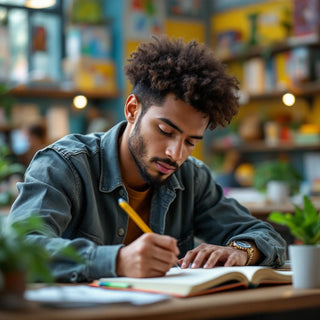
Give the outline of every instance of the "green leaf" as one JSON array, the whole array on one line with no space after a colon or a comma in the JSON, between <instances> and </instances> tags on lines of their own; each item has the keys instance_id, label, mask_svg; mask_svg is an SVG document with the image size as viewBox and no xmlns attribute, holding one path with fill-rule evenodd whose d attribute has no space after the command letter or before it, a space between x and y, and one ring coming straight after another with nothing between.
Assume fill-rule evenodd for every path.
<instances>
[{"instance_id":1,"label":"green leaf","mask_svg":"<svg viewBox=\"0 0 320 320\"><path fill-rule=\"evenodd\" d=\"M283 213L277 211L273 212L269 215L268 220L277 224L286 225L289 229L292 235L301 240L304 244L308 244L312 245L320 243L320 212L317 211L314 205L310 199L304 195L303 208L301 208L294 204L295 210L293 214L287 213L283 214Z\"/></svg>"},{"instance_id":2,"label":"green leaf","mask_svg":"<svg viewBox=\"0 0 320 320\"><path fill-rule=\"evenodd\" d=\"M302 178L298 172L293 168L289 162L276 160L277 161L270 161L264 162L257 166L255 172L253 180L253 186L257 189L261 191L265 191L268 182L273 180L278 181L285 181L289 184L291 191L296 191Z\"/></svg>"},{"instance_id":3,"label":"green leaf","mask_svg":"<svg viewBox=\"0 0 320 320\"><path fill-rule=\"evenodd\" d=\"M304 196L304 207L305 219L309 222L316 222L318 217L318 214L315 207L311 201L307 196Z\"/></svg>"},{"instance_id":4,"label":"green leaf","mask_svg":"<svg viewBox=\"0 0 320 320\"><path fill-rule=\"evenodd\" d=\"M40 281L51 282L54 280L50 270L50 264L54 256L43 246L38 242L32 241L28 237L29 234L36 233L45 234L45 225L40 216L36 214L33 214L27 218L10 224L6 218L0 216L0 271L14 271L16 270L27 271L27 279L30 281ZM83 260L79 255L74 248L70 247L63 246L56 248L55 253L61 257L67 258L77 263L82 264Z\"/></svg>"}]
</instances>

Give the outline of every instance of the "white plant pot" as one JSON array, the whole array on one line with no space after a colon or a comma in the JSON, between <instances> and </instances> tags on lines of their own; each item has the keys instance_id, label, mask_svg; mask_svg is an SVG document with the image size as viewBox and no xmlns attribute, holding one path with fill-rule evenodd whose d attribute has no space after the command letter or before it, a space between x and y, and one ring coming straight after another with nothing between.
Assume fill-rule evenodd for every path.
<instances>
[{"instance_id":1,"label":"white plant pot","mask_svg":"<svg viewBox=\"0 0 320 320\"><path fill-rule=\"evenodd\" d=\"M291 265L293 273L293 286L296 288L320 288L320 245L289 245L289 257L291 261Z\"/></svg>"},{"instance_id":2,"label":"white plant pot","mask_svg":"<svg viewBox=\"0 0 320 320\"><path fill-rule=\"evenodd\" d=\"M290 190L288 185L286 182L278 181L269 181L267 184L267 199L272 202L278 204L283 203L287 203L289 199L289 192Z\"/></svg>"}]
</instances>

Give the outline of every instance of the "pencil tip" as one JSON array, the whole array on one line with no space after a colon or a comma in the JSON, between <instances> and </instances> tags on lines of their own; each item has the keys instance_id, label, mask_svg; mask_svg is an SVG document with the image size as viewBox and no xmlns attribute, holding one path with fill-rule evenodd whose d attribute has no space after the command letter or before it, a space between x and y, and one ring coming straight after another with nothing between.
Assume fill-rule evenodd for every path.
<instances>
[{"instance_id":1,"label":"pencil tip","mask_svg":"<svg viewBox=\"0 0 320 320\"><path fill-rule=\"evenodd\" d=\"M124 199L123 198L119 198L118 201L118 203L120 203L124 202Z\"/></svg>"}]
</instances>

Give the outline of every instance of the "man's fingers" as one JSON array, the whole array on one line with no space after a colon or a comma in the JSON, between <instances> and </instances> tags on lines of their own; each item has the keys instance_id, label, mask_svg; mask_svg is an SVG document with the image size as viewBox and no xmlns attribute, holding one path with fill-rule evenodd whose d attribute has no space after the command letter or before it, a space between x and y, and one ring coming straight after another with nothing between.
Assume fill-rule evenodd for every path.
<instances>
[{"instance_id":1,"label":"man's fingers","mask_svg":"<svg viewBox=\"0 0 320 320\"><path fill-rule=\"evenodd\" d=\"M221 250L217 250L213 252L212 252L208 258L204 266L202 267L207 269L215 267L221 259L223 252Z\"/></svg>"},{"instance_id":2,"label":"man's fingers","mask_svg":"<svg viewBox=\"0 0 320 320\"><path fill-rule=\"evenodd\" d=\"M136 240L127 246L120 249L118 254L117 265L117 274L121 276L142 277L151 277L164 275L171 267L177 263L179 251L177 245L176 239L168 236L165 236L152 233L146 233Z\"/></svg>"},{"instance_id":3,"label":"man's fingers","mask_svg":"<svg viewBox=\"0 0 320 320\"><path fill-rule=\"evenodd\" d=\"M246 259L246 252L236 249L228 247L219 246L208 244L201 244L196 248L192 250L188 251L184 258L180 260L181 262L181 268L198 268L202 267L207 269L212 268L219 265L220 266L225 265L223 266L245 265Z\"/></svg>"},{"instance_id":4,"label":"man's fingers","mask_svg":"<svg viewBox=\"0 0 320 320\"><path fill-rule=\"evenodd\" d=\"M160 262L169 266L171 266L177 264L178 260L177 255L173 252L160 247L155 246L151 252L151 258L160 263Z\"/></svg>"},{"instance_id":5,"label":"man's fingers","mask_svg":"<svg viewBox=\"0 0 320 320\"><path fill-rule=\"evenodd\" d=\"M153 233L154 234L149 233L148 234L144 234L142 237L146 238L146 241L150 241L151 242L158 247L160 247L166 250L172 251L177 257L179 254L179 250L177 246L177 240L174 238L170 236L165 235L161 235Z\"/></svg>"}]
</instances>

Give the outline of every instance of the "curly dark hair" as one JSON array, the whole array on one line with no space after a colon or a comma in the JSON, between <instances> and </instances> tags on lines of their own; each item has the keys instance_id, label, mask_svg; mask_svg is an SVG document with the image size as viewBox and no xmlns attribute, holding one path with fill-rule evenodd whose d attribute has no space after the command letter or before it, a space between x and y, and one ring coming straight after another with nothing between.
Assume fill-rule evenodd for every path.
<instances>
[{"instance_id":1,"label":"curly dark hair","mask_svg":"<svg viewBox=\"0 0 320 320\"><path fill-rule=\"evenodd\" d=\"M125 73L133 86L132 93L135 94L145 110L153 104L161 105L167 94L172 93L178 98L194 107L196 110L208 114L210 119L210 130L218 126L226 126L237 112L239 107L237 93L239 89L237 78L228 75L223 64L215 58L212 51L206 46L193 40L187 43L180 39L170 39L166 36L160 36L158 37L153 37L153 41L146 43L141 43L138 47L136 51L132 52L126 66L124 67Z\"/></svg>"}]
</instances>

